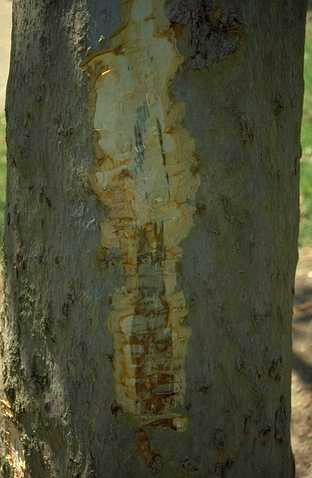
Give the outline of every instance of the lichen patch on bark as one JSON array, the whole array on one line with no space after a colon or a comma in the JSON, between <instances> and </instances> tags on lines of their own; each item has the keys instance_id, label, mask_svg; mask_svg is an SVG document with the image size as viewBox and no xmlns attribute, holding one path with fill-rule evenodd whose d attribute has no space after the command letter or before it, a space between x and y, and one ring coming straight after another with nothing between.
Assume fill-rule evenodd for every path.
<instances>
[{"instance_id":1,"label":"lichen patch on bark","mask_svg":"<svg viewBox=\"0 0 312 478\"><path fill-rule=\"evenodd\" d=\"M178 283L177 266L183 254L183 241L191 231L195 209L195 196L199 186L199 176L195 172L195 142L183 125L184 105L176 102L170 92L170 85L184 59L176 49L174 32L165 14L165 0L134 0L125 7L123 27L110 39L110 48L91 55L82 65L90 79L91 101L94 112L94 144L96 161L90 175L91 186L107 212L101 227L101 241L99 257L107 263L121 265L125 283L113 294L111 311L108 322L114 341L114 372L117 402L124 412L137 418L141 425L167 427L180 431L186 428L186 419L180 412L185 396L185 361L191 329L185 323L188 313L185 297Z\"/></svg>"}]
</instances>

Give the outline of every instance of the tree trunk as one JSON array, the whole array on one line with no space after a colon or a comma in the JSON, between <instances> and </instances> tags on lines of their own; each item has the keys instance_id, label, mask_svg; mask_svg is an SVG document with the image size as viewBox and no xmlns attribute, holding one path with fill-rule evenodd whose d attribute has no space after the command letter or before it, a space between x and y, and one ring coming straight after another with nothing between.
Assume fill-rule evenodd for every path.
<instances>
[{"instance_id":1,"label":"tree trunk","mask_svg":"<svg viewBox=\"0 0 312 478\"><path fill-rule=\"evenodd\" d=\"M6 261L6 308L2 325L3 380L6 397L1 401L4 427L2 477L58 478L147 477L157 474L161 477L293 478L290 436L291 323L294 276L297 258L298 199L305 7L304 0L277 0L270 2L243 0L116 0L13 1L13 29L11 67L7 96L8 176L5 245Z\"/></svg>"}]
</instances>

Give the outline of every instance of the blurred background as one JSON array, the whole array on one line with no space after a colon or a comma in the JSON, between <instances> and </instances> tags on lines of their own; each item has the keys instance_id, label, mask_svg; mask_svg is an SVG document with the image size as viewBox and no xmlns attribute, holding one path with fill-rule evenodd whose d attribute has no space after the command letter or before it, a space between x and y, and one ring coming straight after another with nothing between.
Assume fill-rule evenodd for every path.
<instances>
[{"instance_id":1,"label":"blurred background","mask_svg":"<svg viewBox=\"0 0 312 478\"><path fill-rule=\"evenodd\" d=\"M292 438L297 468L297 478L312 478L312 0L311 0L307 17L306 32L305 63L305 91L302 133L301 188L301 218L299 244L299 260L296 281L296 294L294 308L293 333L293 376L292 399ZM11 0L0 0L0 245L2 244L4 213L5 195L6 165L5 121L4 114L5 92L9 64L11 21Z\"/></svg>"},{"instance_id":2,"label":"blurred background","mask_svg":"<svg viewBox=\"0 0 312 478\"><path fill-rule=\"evenodd\" d=\"M6 84L9 68L10 41L11 29L11 1L5 0L0 0L0 236L2 239L3 231L3 217L5 197L6 162L5 129L4 111L5 95Z\"/></svg>"}]
</instances>

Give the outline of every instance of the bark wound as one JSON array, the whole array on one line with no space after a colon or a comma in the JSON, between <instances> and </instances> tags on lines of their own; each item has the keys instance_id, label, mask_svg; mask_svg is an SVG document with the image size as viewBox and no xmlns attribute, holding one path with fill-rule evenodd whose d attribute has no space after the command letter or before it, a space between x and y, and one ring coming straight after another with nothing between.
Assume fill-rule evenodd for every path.
<instances>
[{"instance_id":1,"label":"bark wound","mask_svg":"<svg viewBox=\"0 0 312 478\"><path fill-rule=\"evenodd\" d=\"M238 50L241 43L243 31L243 26L237 13L233 11L224 12L222 8L215 6L216 2L212 0L174 0L169 2L168 17L176 30L178 26L186 28L187 45L190 50L188 61L188 66L195 69L205 68L214 63L218 63Z\"/></svg>"},{"instance_id":2,"label":"bark wound","mask_svg":"<svg viewBox=\"0 0 312 478\"><path fill-rule=\"evenodd\" d=\"M82 65L89 77L91 88L91 106L94 112L94 143L96 162L90 175L92 187L107 213L106 218L101 225L101 257L112 265L120 264L124 274L124 285L113 294L109 325L114 341L114 370L117 404L124 412L136 418L138 426L170 428L179 431L185 429L187 419L177 410L184 406L185 386L184 365L190 330L184 323L188 313L184 295L178 284L177 267L182 255L182 243L192 229L196 193L199 186L199 176L194 171L195 145L187 130L183 128L184 107L176 103L170 94L170 84L183 60L176 48L174 32L165 14L165 0L134 0L125 7L125 24L111 38L111 48L91 55ZM152 458L151 447L141 440L138 449L143 450L147 465Z\"/></svg>"}]
</instances>

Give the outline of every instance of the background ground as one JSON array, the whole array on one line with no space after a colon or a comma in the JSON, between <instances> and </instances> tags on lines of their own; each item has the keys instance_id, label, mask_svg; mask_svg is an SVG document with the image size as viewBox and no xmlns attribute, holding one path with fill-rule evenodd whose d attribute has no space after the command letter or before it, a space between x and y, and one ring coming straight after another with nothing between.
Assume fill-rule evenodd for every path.
<instances>
[{"instance_id":1,"label":"background ground","mask_svg":"<svg viewBox=\"0 0 312 478\"><path fill-rule=\"evenodd\" d=\"M292 397L292 437L297 469L297 478L312 478L312 351L311 347L312 341L312 247L305 247L300 250L300 257L297 270L296 285L296 296L294 308L293 331L293 364Z\"/></svg>"},{"instance_id":2,"label":"background ground","mask_svg":"<svg viewBox=\"0 0 312 478\"><path fill-rule=\"evenodd\" d=\"M297 478L312 478L312 13L308 13L307 23L305 66L305 81L306 85L302 134L303 156L301 164L301 213L302 217L300 232L300 258L298 266L296 282L296 297L294 309L293 338L294 359L293 364L293 405L292 438L297 467ZM6 174L5 151L5 138L4 107L5 85L7 77L9 60L11 17L10 19L11 4L10 0L0 0L0 245L3 231L3 214L5 198L5 178Z\"/></svg>"}]
</instances>

